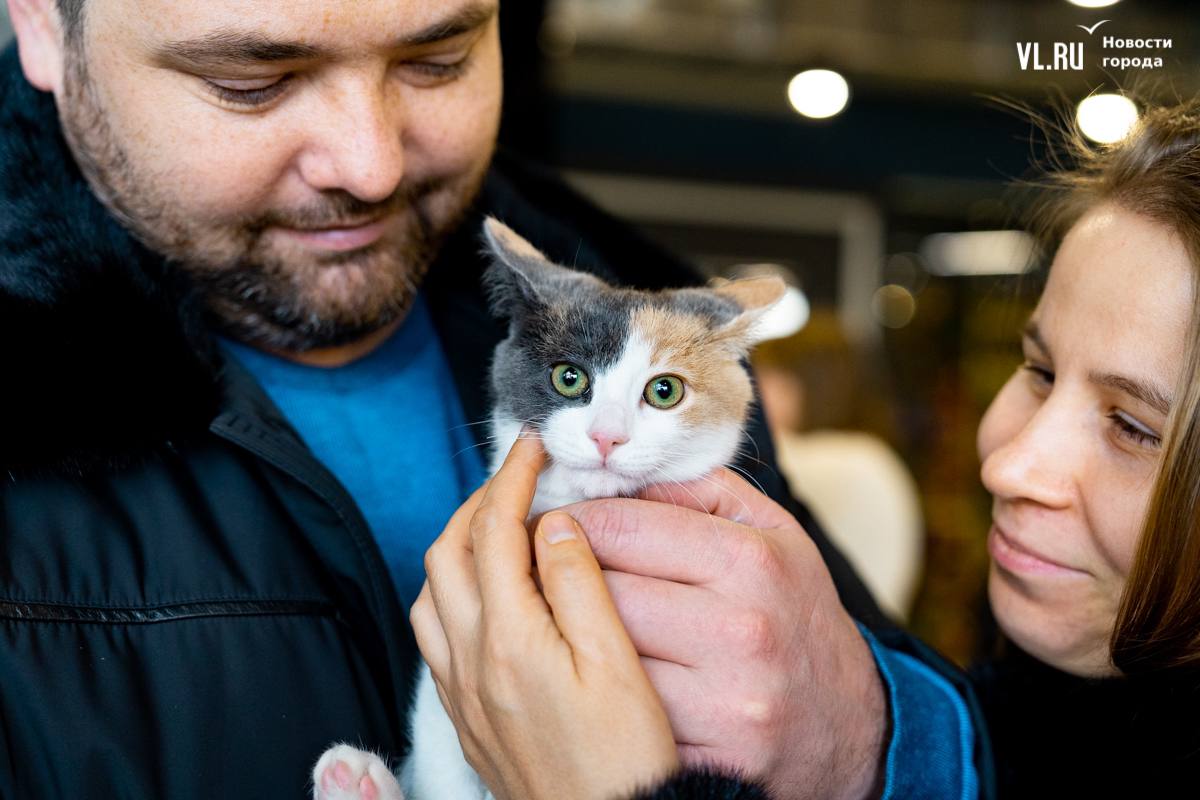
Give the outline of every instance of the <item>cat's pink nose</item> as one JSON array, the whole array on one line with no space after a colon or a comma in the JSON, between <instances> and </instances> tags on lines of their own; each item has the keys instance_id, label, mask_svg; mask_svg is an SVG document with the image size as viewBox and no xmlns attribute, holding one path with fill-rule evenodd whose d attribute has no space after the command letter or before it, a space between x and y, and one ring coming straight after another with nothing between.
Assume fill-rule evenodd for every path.
<instances>
[{"instance_id":1,"label":"cat's pink nose","mask_svg":"<svg viewBox=\"0 0 1200 800\"><path fill-rule=\"evenodd\" d=\"M599 431L590 432L590 438L594 441L599 452L602 457L605 461L616 447L627 442L629 438L623 434Z\"/></svg>"}]
</instances>

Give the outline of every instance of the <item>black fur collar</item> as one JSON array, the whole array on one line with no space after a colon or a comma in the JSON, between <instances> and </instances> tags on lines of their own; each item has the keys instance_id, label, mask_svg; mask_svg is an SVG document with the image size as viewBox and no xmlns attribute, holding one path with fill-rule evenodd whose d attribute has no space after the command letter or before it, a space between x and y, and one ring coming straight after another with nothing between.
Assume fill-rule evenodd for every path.
<instances>
[{"instance_id":1,"label":"black fur collar","mask_svg":"<svg viewBox=\"0 0 1200 800\"><path fill-rule=\"evenodd\" d=\"M22 76L14 46L0 54L0 354L0 480L41 473L82 476L92 471L114 469L147 458L167 442L202 434L216 413L220 399L219 355L205 327L200 300L175 272L131 238L95 199L79 172L62 137L53 98L32 88Z\"/></svg>"}]
</instances>

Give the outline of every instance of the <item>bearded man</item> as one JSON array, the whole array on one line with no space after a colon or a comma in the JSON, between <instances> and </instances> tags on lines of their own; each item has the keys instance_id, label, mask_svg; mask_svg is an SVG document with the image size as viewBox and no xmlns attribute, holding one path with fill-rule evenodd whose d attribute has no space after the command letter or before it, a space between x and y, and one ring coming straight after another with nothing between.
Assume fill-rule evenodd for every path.
<instances>
[{"instance_id":1,"label":"bearded man","mask_svg":"<svg viewBox=\"0 0 1200 800\"><path fill-rule=\"evenodd\" d=\"M333 741L348 741L399 758L409 746L405 723L417 650L404 613L423 583L422 555L455 509L484 478L475 437L487 411L484 379L492 349L503 334L480 290L479 224L485 212L504 218L550 255L619 282L655 287L693 283L694 274L540 173L493 153L502 99L496 0L205 0L7 0L19 44L0 57L0 318L6 377L0 408L0 795L7 797L300 797L315 758ZM656 684L676 725L702 725L714 745L703 752L792 796L862 797L881 785L888 721L881 679L862 635L852 626L804 651L821 669L737 634L737 625L705 611L724 660ZM762 458L746 467L803 524L818 546L850 614L902 647L853 573L777 478L761 417L751 427ZM771 609L767 641L801 629L816 600L798 596L793 607ZM731 696L745 680L756 681L769 718L744 713ZM769 602L770 580L742 579L740 602ZM655 610L655 592L625 588L621 608ZM688 631L704 614L683 607L662 624ZM705 792L749 791L735 779L714 776ZM673 553L665 546L655 575L669 575ZM699 677L714 691L669 684ZM802 674L830 675L827 683L791 679Z\"/></svg>"}]
</instances>

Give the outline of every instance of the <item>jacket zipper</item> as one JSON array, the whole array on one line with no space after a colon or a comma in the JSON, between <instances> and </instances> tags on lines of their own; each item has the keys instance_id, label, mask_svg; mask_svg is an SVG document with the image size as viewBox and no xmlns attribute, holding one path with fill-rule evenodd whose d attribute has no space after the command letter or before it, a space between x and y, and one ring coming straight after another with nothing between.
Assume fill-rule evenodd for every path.
<instances>
[{"instance_id":1,"label":"jacket zipper","mask_svg":"<svg viewBox=\"0 0 1200 800\"><path fill-rule=\"evenodd\" d=\"M39 622L127 625L139 625L214 617L315 616L338 617L336 608L329 602L314 600L242 600L229 599L132 607L92 606L55 603L8 601L0 600L0 619Z\"/></svg>"}]
</instances>

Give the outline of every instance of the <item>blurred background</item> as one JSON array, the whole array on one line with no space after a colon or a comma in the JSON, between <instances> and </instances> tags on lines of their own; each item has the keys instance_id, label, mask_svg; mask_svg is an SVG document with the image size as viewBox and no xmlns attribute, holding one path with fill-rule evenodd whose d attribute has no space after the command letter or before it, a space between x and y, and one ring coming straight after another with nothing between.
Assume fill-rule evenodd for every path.
<instances>
[{"instance_id":1,"label":"blurred background","mask_svg":"<svg viewBox=\"0 0 1200 800\"><path fill-rule=\"evenodd\" d=\"M1152 100L1192 95L1200 72L1200 23L1189 0L508 0L501 4L507 90L503 145L560 170L580 191L712 275L782 274L794 289L773 320L775 338L761 346L755 364L784 469L796 493L814 506L892 612L950 657L964 664L991 647L994 636L984 597L989 500L979 485L974 431L989 400L1018 364L1017 332L1035 301L1040 253L1018 227L1029 194L1012 186L1044 158L1043 139L1028 119L1003 107L1006 102L1060 111L1097 141L1120 139L1137 108L1110 94L1135 85ZM1105 47L1103 38L1171 40L1171 47ZM0 3L0 43L10 35ZM1148 63L1104 62L1105 58L1148 59Z\"/></svg>"}]
</instances>

